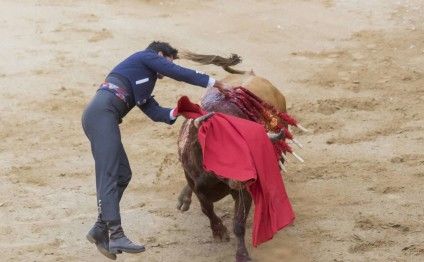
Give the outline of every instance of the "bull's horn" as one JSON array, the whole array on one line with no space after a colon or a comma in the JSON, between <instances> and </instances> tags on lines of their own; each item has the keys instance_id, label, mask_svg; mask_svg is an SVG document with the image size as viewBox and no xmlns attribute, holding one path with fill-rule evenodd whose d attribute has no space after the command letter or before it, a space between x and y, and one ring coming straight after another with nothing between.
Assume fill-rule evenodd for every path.
<instances>
[{"instance_id":1,"label":"bull's horn","mask_svg":"<svg viewBox=\"0 0 424 262\"><path fill-rule=\"evenodd\" d=\"M292 152L293 156L298 160L303 163L304 163L304 160L294 152Z\"/></svg>"},{"instance_id":2,"label":"bull's horn","mask_svg":"<svg viewBox=\"0 0 424 262\"><path fill-rule=\"evenodd\" d=\"M293 143L297 145L299 148L303 148L303 146L300 142L295 139L292 139Z\"/></svg>"},{"instance_id":3,"label":"bull's horn","mask_svg":"<svg viewBox=\"0 0 424 262\"><path fill-rule=\"evenodd\" d=\"M295 126L304 132L310 132L310 131L301 125L299 124L298 124Z\"/></svg>"},{"instance_id":4,"label":"bull's horn","mask_svg":"<svg viewBox=\"0 0 424 262\"><path fill-rule=\"evenodd\" d=\"M280 161L278 161L279 163L280 168L285 172L287 172L287 171L284 164Z\"/></svg>"},{"instance_id":5,"label":"bull's horn","mask_svg":"<svg viewBox=\"0 0 424 262\"><path fill-rule=\"evenodd\" d=\"M214 112L211 112L207 114L199 117L194 120L193 122L194 126L198 128L202 122L208 119L214 115Z\"/></svg>"},{"instance_id":6,"label":"bull's horn","mask_svg":"<svg viewBox=\"0 0 424 262\"><path fill-rule=\"evenodd\" d=\"M280 140L283 136L283 131L282 131L278 133L267 132L268 137L271 141L275 141Z\"/></svg>"}]
</instances>

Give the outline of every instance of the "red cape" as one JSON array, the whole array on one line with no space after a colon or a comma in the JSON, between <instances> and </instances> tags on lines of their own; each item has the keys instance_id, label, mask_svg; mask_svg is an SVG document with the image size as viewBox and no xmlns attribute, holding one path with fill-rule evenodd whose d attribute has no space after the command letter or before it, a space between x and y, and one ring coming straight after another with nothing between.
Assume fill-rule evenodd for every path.
<instances>
[{"instance_id":1,"label":"red cape","mask_svg":"<svg viewBox=\"0 0 424 262\"><path fill-rule=\"evenodd\" d=\"M290 202L286 193L278 165L278 160L272 144L266 134L266 130L262 125L255 122L220 113L216 114L201 124L198 133L199 142L202 148L204 169L222 177L239 181L250 181L248 188L255 205L252 235L253 243L255 247L264 242L271 239L276 232L291 223L295 218ZM178 102L177 112L188 118L194 118L207 113L198 105L191 103L187 97L182 97Z\"/></svg>"}]
</instances>

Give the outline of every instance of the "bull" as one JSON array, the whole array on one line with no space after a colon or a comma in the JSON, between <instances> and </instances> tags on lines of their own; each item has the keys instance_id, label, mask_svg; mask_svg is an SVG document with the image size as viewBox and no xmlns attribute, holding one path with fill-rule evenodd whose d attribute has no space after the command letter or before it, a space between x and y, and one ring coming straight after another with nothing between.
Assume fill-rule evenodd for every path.
<instances>
[{"instance_id":1,"label":"bull","mask_svg":"<svg viewBox=\"0 0 424 262\"><path fill-rule=\"evenodd\" d=\"M179 195L176 208L184 212L189 209L193 191L199 200L202 212L209 218L213 238L218 241L229 241L229 234L227 228L216 214L214 210L214 203L220 200L230 194L234 200L234 206L233 229L237 241L236 258L236 262L249 261L251 260L245 244L246 221L252 204L252 198L241 182L217 177L213 172L207 172L203 167L202 150L197 137L198 129L202 122L211 115L207 115L194 120L190 119L185 121L182 125L178 139L178 156L183 168L187 183L184 187ZM248 73L243 71L237 71L229 67L233 62L227 60L223 61L221 57L213 56L195 55L191 53L183 57L194 61L206 64L210 63L222 66L227 71L234 73L221 80L233 86L242 86L250 91L267 103L282 112L286 112L286 101L284 95L266 79L255 75L253 72ZM237 105L228 101L220 90L216 89L209 89L201 99L200 103L203 109L209 112L218 112L246 119L250 118ZM269 134L270 140L276 140L281 139L282 134ZM221 59L219 64L213 62L217 59ZM233 56L233 60L238 58ZM279 160L284 162L284 159Z\"/></svg>"}]
</instances>

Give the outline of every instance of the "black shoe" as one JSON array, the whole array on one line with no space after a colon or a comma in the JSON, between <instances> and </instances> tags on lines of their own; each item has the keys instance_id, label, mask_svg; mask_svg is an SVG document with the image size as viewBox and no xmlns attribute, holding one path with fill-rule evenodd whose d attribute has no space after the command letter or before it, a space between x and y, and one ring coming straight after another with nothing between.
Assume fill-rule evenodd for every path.
<instances>
[{"instance_id":1,"label":"black shoe","mask_svg":"<svg viewBox=\"0 0 424 262\"><path fill-rule=\"evenodd\" d=\"M106 225L107 224L101 225L97 222L91 229L86 236L88 241L94 244L96 244L96 246L100 253L101 253L108 258L114 260L117 258L116 253L111 253L109 250L109 238L108 231Z\"/></svg>"},{"instance_id":2,"label":"black shoe","mask_svg":"<svg viewBox=\"0 0 424 262\"><path fill-rule=\"evenodd\" d=\"M122 225L110 225L108 226L110 234L109 245L109 252L115 254L123 252L132 253L139 253L145 251L145 247L143 245L139 245L135 244L130 240L126 237L121 226Z\"/></svg>"}]
</instances>

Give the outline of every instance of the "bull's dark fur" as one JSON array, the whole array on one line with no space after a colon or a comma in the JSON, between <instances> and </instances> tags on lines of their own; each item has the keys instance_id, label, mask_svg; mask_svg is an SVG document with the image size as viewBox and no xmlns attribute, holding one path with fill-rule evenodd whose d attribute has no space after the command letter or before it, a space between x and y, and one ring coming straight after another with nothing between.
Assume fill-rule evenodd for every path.
<instances>
[{"instance_id":1,"label":"bull's dark fur","mask_svg":"<svg viewBox=\"0 0 424 262\"><path fill-rule=\"evenodd\" d=\"M203 213L209 218L213 236L218 241L229 241L229 235L226 227L222 224L222 220L215 214L213 203L231 194L235 202L233 225L234 233L237 239L237 244L236 261L248 261L250 258L245 245L245 227L246 221L251 205L252 200L248 192L243 189L239 190L235 190L229 187L229 181L219 179L212 173L206 172L203 168L203 163L201 147L197 138L197 129L189 119L182 126L179 137L179 158L182 164L188 184L184 188L179 196L177 208L183 211L188 210L190 205L192 192L198 197ZM240 109L232 103L227 101L222 94L215 89L208 92L203 98L201 102L203 108L208 111L220 112L247 119Z\"/></svg>"}]
</instances>

